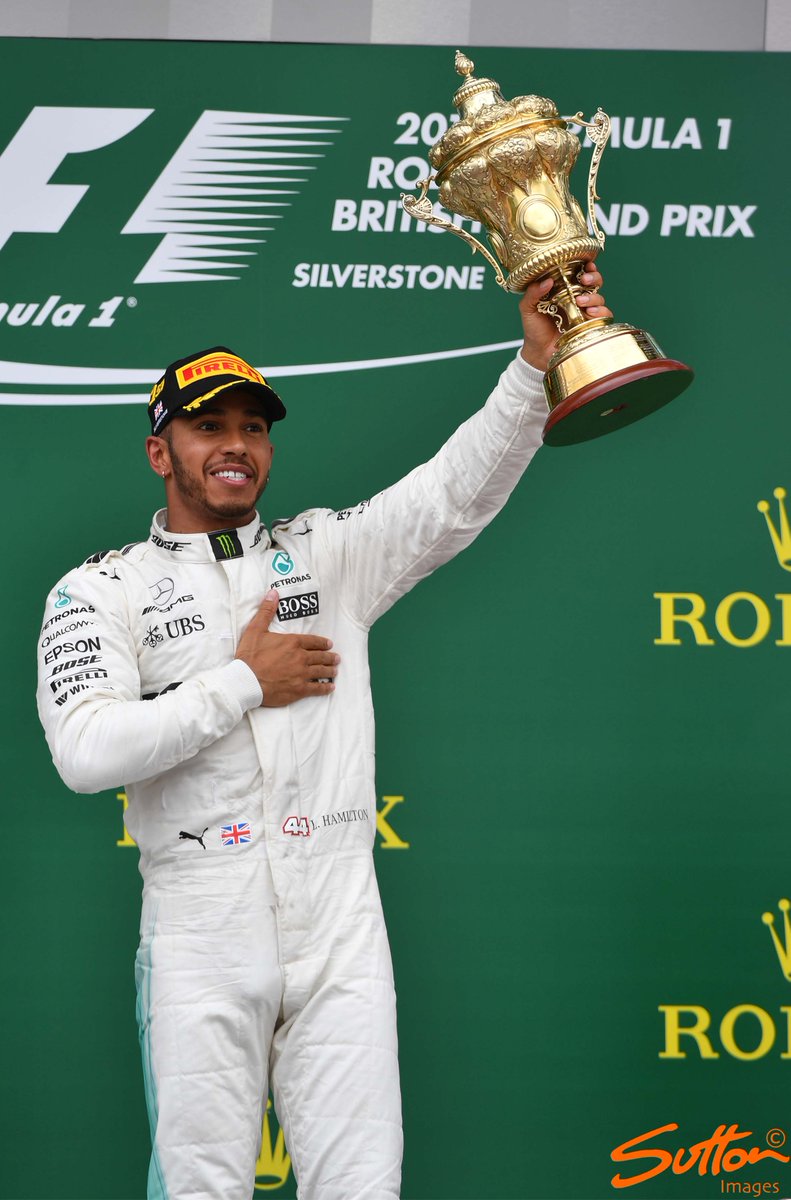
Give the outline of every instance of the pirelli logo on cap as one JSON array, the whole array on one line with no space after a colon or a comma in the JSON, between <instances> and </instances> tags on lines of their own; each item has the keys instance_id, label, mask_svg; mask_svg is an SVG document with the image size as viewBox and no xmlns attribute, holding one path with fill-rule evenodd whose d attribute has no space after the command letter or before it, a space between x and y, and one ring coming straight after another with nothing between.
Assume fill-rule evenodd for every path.
<instances>
[{"instance_id":1,"label":"pirelli logo on cap","mask_svg":"<svg viewBox=\"0 0 791 1200\"><path fill-rule=\"evenodd\" d=\"M237 357L209 354L175 370L178 387L182 389L197 380L214 376L231 374L247 378L266 386L265 378L256 370L243 360Z\"/></svg>"}]
</instances>

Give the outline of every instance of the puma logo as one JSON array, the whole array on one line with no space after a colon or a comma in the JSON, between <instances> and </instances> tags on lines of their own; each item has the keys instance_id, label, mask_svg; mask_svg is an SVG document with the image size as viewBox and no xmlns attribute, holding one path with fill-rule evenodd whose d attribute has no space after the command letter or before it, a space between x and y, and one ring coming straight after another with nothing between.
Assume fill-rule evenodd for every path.
<instances>
[{"instance_id":1,"label":"puma logo","mask_svg":"<svg viewBox=\"0 0 791 1200\"><path fill-rule=\"evenodd\" d=\"M180 831L178 836L180 840L194 840L198 842L205 851L206 847L203 841L203 837L208 830L209 826L203 830L201 835L194 835L184 831Z\"/></svg>"}]
</instances>

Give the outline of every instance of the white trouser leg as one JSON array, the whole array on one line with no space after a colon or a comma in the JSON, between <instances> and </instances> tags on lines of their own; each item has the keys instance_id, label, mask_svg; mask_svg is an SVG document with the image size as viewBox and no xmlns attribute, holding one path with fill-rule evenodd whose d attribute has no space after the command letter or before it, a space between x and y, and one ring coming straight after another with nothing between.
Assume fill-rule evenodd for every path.
<instances>
[{"instance_id":1,"label":"white trouser leg","mask_svg":"<svg viewBox=\"0 0 791 1200\"><path fill-rule=\"evenodd\" d=\"M395 1002L390 954L375 879L369 866L344 862L342 887L324 886L315 899L319 918L295 938L289 955L290 936L281 934L284 978L284 1021L275 1032L271 1057L271 1080L275 1105L292 1159L300 1200L399 1200L402 1141Z\"/></svg>"},{"instance_id":2,"label":"white trouser leg","mask_svg":"<svg viewBox=\"0 0 791 1200\"><path fill-rule=\"evenodd\" d=\"M270 891L264 886L256 890L256 871L244 872L246 886L229 885L228 871L203 871L199 879L169 881L166 888L147 887L137 961L138 1015L153 1149L149 1177L148 1200L250 1200L261 1137L263 1107L266 1101L268 1053L281 1000L282 981L277 958L277 932Z\"/></svg>"}]
</instances>

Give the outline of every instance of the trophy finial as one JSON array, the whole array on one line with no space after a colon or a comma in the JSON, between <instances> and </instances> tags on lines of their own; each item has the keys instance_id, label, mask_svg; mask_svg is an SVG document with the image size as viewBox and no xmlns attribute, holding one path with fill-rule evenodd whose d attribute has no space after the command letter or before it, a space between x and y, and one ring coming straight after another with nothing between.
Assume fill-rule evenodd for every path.
<instances>
[{"instance_id":1,"label":"trophy finial","mask_svg":"<svg viewBox=\"0 0 791 1200\"><path fill-rule=\"evenodd\" d=\"M457 49L454 64L455 71L466 79L471 75L474 69L474 61Z\"/></svg>"}]
</instances>

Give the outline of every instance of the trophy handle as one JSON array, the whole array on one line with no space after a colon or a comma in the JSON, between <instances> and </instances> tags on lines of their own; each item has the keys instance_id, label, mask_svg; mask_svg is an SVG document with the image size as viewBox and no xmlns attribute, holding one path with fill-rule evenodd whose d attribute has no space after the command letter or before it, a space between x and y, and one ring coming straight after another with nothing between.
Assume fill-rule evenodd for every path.
<instances>
[{"instance_id":1,"label":"trophy handle","mask_svg":"<svg viewBox=\"0 0 791 1200\"><path fill-rule=\"evenodd\" d=\"M578 112L572 117L566 119L587 129L590 138L594 145L589 171L587 196L588 204L588 218L593 234L603 250L606 239L596 220L594 204L600 198L596 190L596 183L600 161L611 133L611 122L609 116L599 107L591 122L584 120L582 112Z\"/></svg>"},{"instance_id":2,"label":"trophy handle","mask_svg":"<svg viewBox=\"0 0 791 1200\"><path fill-rule=\"evenodd\" d=\"M427 194L430 184L436 179L433 175L424 180L418 181L421 193L417 198L402 192L400 197L403 209L414 218L439 227L455 234L472 246L472 252L480 251L494 268L497 283L505 290L509 290L508 283L498 262L487 248L470 233L449 221L434 214L432 204Z\"/></svg>"}]
</instances>

